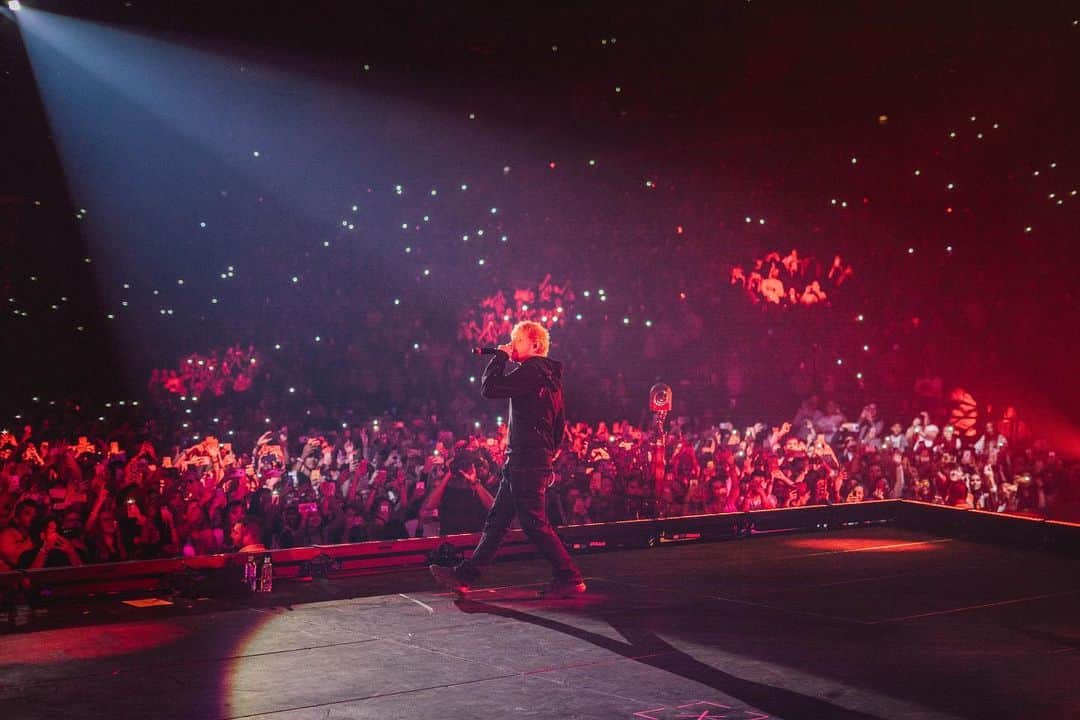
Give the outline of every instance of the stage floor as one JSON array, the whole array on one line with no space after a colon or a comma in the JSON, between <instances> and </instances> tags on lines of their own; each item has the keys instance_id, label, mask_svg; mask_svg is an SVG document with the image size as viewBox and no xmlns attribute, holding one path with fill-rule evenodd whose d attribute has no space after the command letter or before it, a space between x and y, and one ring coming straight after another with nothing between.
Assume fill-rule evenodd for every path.
<instances>
[{"instance_id":1,"label":"stage floor","mask_svg":"<svg viewBox=\"0 0 1080 720\"><path fill-rule=\"evenodd\" d=\"M425 571L411 570L372 577L286 585L245 604L203 600L136 609L107 598L56 607L31 630L0 636L0 718L273 718L281 720L361 718L694 718L820 720L839 718L1080 718L1080 561L1067 557L962 541L886 527L878 527L578 556L590 590L574 600L536 600L546 569L540 561L500 562L487 576L488 585L461 602L437 590Z\"/></svg>"}]
</instances>

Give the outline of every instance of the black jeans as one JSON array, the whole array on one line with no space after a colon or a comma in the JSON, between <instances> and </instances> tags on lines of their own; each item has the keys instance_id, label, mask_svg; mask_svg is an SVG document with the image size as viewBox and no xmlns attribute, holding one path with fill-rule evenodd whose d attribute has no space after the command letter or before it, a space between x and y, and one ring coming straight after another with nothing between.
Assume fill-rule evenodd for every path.
<instances>
[{"instance_id":1,"label":"black jeans","mask_svg":"<svg viewBox=\"0 0 1080 720\"><path fill-rule=\"evenodd\" d=\"M581 574L553 529L546 515L545 493L553 471L549 468L515 468L505 467L494 503L486 518L481 538L472 556L457 567L456 571L462 579L471 582L478 578L482 569L491 563L516 513L526 535L552 567L555 579L578 582L582 579Z\"/></svg>"}]
</instances>

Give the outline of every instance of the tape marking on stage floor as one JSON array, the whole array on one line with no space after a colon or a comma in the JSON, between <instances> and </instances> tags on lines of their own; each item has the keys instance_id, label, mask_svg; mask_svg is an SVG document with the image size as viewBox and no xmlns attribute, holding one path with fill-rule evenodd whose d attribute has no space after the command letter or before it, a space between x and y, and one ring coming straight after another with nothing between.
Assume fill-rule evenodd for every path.
<instances>
[{"instance_id":1,"label":"tape marking on stage floor","mask_svg":"<svg viewBox=\"0 0 1080 720\"><path fill-rule=\"evenodd\" d=\"M416 604L422 607L430 614L434 614L434 609L427 604L417 599L411 597L403 593L399 593L399 596Z\"/></svg>"},{"instance_id":2,"label":"tape marking on stage floor","mask_svg":"<svg viewBox=\"0 0 1080 720\"><path fill-rule=\"evenodd\" d=\"M958 613L967 611L1008 605L1056 597L1062 597L1080 593L1080 588L1067 591L1043 594L1013 599L967 606L906 616L891 618L870 622L866 624L879 624L897 622Z\"/></svg>"}]
</instances>

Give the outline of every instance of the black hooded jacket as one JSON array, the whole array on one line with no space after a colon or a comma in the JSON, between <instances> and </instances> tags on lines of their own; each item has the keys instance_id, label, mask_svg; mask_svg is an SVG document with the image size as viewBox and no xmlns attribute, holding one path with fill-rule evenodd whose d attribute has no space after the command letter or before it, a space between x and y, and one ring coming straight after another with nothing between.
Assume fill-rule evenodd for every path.
<instances>
[{"instance_id":1,"label":"black hooded jacket","mask_svg":"<svg viewBox=\"0 0 1080 720\"><path fill-rule=\"evenodd\" d=\"M516 370L504 375L505 366L510 357L500 350L493 357L482 375L482 396L489 399L509 398L509 436L507 460L512 467L525 468L550 468L555 453L562 441L565 422L562 386L562 364L545 356L528 357Z\"/></svg>"}]
</instances>

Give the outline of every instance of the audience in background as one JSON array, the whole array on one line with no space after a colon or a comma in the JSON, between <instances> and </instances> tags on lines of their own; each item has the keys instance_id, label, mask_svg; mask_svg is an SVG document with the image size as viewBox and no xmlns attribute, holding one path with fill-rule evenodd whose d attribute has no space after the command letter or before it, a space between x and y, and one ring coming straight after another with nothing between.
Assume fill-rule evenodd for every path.
<instances>
[{"instance_id":1,"label":"audience in background","mask_svg":"<svg viewBox=\"0 0 1080 720\"><path fill-rule=\"evenodd\" d=\"M286 427L263 433L248 450L211 437L168 451L150 439L127 443L102 437L36 437L34 428L0 435L0 570L20 569L240 551L261 545L279 548L478 531L497 491L507 434L505 424L455 430L431 413L403 418L374 418L359 425L331 428L313 423L298 437ZM549 511L554 522L572 524L702 513L718 513L902 498L977 510L1080 520L1080 465L1066 462L1038 439L1013 443L989 421L978 434L963 436L950 424L939 428L926 413L905 424L881 420L876 404L867 405L850 423L835 403L809 398L790 422L772 428L761 423L740 430L727 423L706 426L681 417L661 434L653 422L645 429L626 420L571 425L556 464Z\"/></svg>"}]
</instances>

